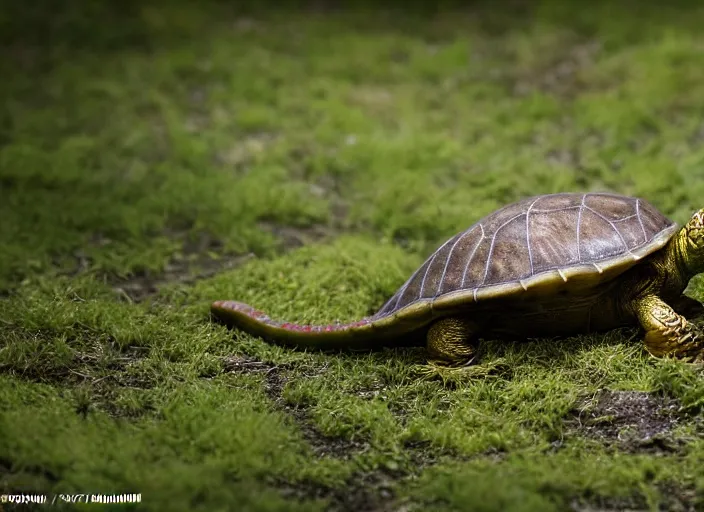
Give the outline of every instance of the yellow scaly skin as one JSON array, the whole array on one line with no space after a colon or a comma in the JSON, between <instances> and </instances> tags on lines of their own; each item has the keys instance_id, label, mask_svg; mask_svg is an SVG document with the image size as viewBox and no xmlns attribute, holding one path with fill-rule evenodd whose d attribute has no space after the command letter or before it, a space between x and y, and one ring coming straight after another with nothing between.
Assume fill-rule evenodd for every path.
<instances>
[{"instance_id":1,"label":"yellow scaly skin","mask_svg":"<svg viewBox=\"0 0 704 512\"><path fill-rule=\"evenodd\" d=\"M618 279L619 284L612 290L616 295L613 300L624 323L638 323L645 331L644 343L647 350L655 357L670 356L697 363L704 362L704 330L688 321L682 313L704 313L704 306L682 294L690 279L697 274L704 272L704 209L700 209L672 238L664 248L630 270ZM465 366L474 360L475 342L472 338L477 329L471 321L455 317L448 317L438 321L429 329L427 337L427 347L430 357L428 361L431 367L455 367Z\"/></svg>"},{"instance_id":2,"label":"yellow scaly skin","mask_svg":"<svg viewBox=\"0 0 704 512\"><path fill-rule=\"evenodd\" d=\"M626 302L624 307L630 310L645 331L644 343L648 351L655 356L673 356L687 360L701 362L704 355L704 331L677 312L668 302L677 298L685 288L692 277L704 271L704 208L695 213L689 221L652 260L651 264L655 271L656 278L644 281L637 293Z\"/></svg>"}]
</instances>

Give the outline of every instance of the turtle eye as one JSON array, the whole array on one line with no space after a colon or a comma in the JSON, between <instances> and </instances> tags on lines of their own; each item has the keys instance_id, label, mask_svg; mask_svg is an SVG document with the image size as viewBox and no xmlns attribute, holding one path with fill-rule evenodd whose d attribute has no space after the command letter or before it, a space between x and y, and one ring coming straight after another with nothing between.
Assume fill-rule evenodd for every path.
<instances>
[{"instance_id":1,"label":"turtle eye","mask_svg":"<svg viewBox=\"0 0 704 512\"><path fill-rule=\"evenodd\" d=\"M701 209L692 215L691 219L687 224L687 238L689 239L689 243L695 248L699 249L704 248L704 209Z\"/></svg>"},{"instance_id":2,"label":"turtle eye","mask_svg":"<svg viewBox=\"0 0 704 512\"><path fill-rule=\"evenodd\" d=\"M689 228L688 237L691 243L698 249L704 248L704 227L699 226L699 227L695 226L690 229Z\"/></svg>"}]
</instances>

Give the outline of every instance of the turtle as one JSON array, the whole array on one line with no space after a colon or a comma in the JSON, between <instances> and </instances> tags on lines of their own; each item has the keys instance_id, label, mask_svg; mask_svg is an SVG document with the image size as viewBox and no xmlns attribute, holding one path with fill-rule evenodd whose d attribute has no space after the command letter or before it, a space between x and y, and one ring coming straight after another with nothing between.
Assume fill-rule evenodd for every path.
<instances>
[{"instance_id":1,"label":"turtle","mask_svg":"<svg viewBox=\"0 0 704 512\"><path fill-rule=\"evenodd\" d=\"M428 364L451 368L470 365L475 361L480 339L560 338L581 333L601 332L630 325L642 327L644 346L655 357L671 356L692 362L701 362L704 351L704 330L686 318L704 312L702 304L683 293L693 275L704 272L704 208L695 213L681 228L644 199L603 192L545 194L526 198L493 212L443 243L375 314L354 322L325 325L304 325L276 321L250 305L230 300L213 301L210 310L215 320L276 343L303 348L332 349L369 349L393 339L401 345L419 337L426 346Z\"/></svg>"}]
</instances>

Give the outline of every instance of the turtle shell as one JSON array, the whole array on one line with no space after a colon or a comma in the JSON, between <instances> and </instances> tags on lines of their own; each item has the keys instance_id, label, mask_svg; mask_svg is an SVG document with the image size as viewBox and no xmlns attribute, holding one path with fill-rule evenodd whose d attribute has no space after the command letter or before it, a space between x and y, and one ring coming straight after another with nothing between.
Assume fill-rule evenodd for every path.
<instances>
[{"instance_id":1,"label":"turtle shell","mask_svg":"<svg viewBox=\"0 0 704 512\"><path fill-rule=\"evenodd\" d=\"M445 314L498 298L519 297L534 298L557 292L561 289L573 290L594 287L621 274L644 257L663 247L677 229L677 225L643 199L604 193L561 193L527 198L496 211L450 239L437 249L384 306L372 318L380 320L384 317L409 320Z\"/></svg>"}]
</instances>

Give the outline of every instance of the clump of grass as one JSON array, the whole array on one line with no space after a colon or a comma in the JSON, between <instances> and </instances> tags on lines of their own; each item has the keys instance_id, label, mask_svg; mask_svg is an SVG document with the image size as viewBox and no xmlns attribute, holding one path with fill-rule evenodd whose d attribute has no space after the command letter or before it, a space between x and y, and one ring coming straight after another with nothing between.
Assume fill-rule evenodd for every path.
<instances>
[{"instance_id":1,"label":"clump of grass","mask_svg":"<svg viewBox=\"0 0 704 512\"><path fill-rule=\"evenodd\" d=\"M207 510L236 507L253 510L416 508L498 510L561 510L567 508L690 508L702 505L701 370L685 363L649 358L636 330L517 343L484 340L480 365L467 373L425 378L416 371L426 356L421 346L364 353L326 353L290 350L209 322L208 305L215 299L246 301L278 318L309 323L353 320L374 312L441 242L499 206L528 195L573 190L604 190L644 196L680 223L702 204L702 67L697 65L703 12L698 8L640 6L636 17L629 2L605 2L582 8L548 0L501 10L488 3L423 11L287 12L213 3L130 4L117 10L110 3L64 6L52 17L18 4L0 25L9 49L0 59L1 91L8 100L0 116L0 405L0 482L2 492L142 492L145 510ZM606 393L635 392L677 405L670 445L624 445L580 431L580 412ZM704 299L701 280L694 280L687 293ZM209 265L208 278L198 278L197 265ZM124 290L137 282L139 295Z\"/></svg>"}]
</instances>

